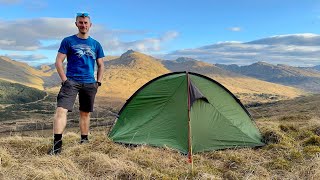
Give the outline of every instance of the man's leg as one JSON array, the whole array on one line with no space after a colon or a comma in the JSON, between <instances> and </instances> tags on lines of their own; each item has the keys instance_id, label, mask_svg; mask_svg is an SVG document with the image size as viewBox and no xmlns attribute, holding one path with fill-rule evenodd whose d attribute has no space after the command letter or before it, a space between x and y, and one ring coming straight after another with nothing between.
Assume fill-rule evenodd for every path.
<instances>
[{"instance_id":1,"label":"man's leg","mask_svg":"<svg viewBox=\"0 0 320 180\"><path fill-rule=\"evenodd\" d=\"M57 105L56 112L54 116L53 129L54 136L54 140L53 147L49 150L48 154L53 155L58 154L61 152L62 142L62 133L63 133L66 126L67 120L67 113L68 111L72 111L75 100L78 93L78 90L80 86L79 84L70 80L67 80L61 87L59 93L57 97Z\"/></svg>"},{"instance_id":2,"label":"man's leg","mask_svg":"<svg viewBox=\"0 0 320 180\"><path fill-rule=\"evenodd\" d=\"M54 134L61 134L63 133L66 126L67 120L67 114L68 110L61 107L57 107L56 112L54 118L54 126L53 128Z\"/></svg>"},{"instance_id":3,"label":"man's leg","mask_svg":"<svg viewBox=\"0 0 320 180\"><path fill-rule=\"evenodd\" d=\"M84 86L80 89L79 94L79 101L80 107L79 105L80 115L80 122L81 139L80 143L87 142L88 142L88 136L90 124L90 112L93 112L93 108L95 96L97 92L97 88L96 83L90 83L88 84L84 84Z\"/></svg>"},{"instance_id":4,"label":"man's leg","mask_svg":"<svg viewBox=\"0 0 320 180\"><path fill-rule=\"evenodd\" d=\"M88 112L80 111L80 120L79 124L81 133L81 139L80 143L88 142L88 136L90 125L90 112Z\"/></svg>"},{"instance_id":5,"label":"man's leg","mask_svg":"<svg viewBox=\"0 0 320 180\"><path fill-rule=\"evenodd\" d=\"M61 152L62 146L62 134L66 126L67 118L67 114L68 110L61 107L57 107L56 112L54 116L54 122L53 126L54 136L54 140L52 148L49 150L48 154L53 155L58 154Z\"/></svg>"}]
</instances>

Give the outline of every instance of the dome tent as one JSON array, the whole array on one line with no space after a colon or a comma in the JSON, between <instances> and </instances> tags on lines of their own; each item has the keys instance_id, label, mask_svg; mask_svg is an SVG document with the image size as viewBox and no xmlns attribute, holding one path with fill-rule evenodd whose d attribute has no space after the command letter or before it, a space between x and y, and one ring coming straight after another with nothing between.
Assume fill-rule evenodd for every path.
<instances>
[{"instance_id":1,"label":"dome tent","mask_svg":"<svg viewBox=\"0 0 320 180\"><path fill-rule=\"evenodd\" d=\"M120 111L119 116L109 135L113 141L128 144L145 144L162 147L166 146L177 150L191 157L192 153L214 150L239 147L248 147L263 146L262 137L259 131L248 112L238 99L227 89L217 82L205 76L196 73L188 72L175 72L160 76L150 81L134 93L127 101Z\"/></svg>"}]
</instances>

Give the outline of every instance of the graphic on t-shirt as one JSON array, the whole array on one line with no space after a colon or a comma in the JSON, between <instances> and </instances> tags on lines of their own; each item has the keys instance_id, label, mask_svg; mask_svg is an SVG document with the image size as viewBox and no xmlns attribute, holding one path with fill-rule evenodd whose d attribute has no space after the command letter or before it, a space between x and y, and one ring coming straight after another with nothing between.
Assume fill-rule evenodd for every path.
<instances>
[{"instance_id":1,"label":"graphic on t-shirt","mask_svg":"<svg viewBox=\"0 0 320 180\"><path fill-rule=\"evenodd\" d=\"M75 51L76 53L75 54L80 58L85 55L90 56L94 59L96 59L96 56L94 51L92 51L91 47L85 44L80 44L76 45L73 45L72 47Z\"/></svg>"}]
</instances>

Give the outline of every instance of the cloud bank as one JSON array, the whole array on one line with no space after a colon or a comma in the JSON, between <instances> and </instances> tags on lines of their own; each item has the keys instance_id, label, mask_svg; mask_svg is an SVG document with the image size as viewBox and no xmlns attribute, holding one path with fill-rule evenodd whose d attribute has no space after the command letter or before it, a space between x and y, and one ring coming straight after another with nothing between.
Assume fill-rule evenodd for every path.
<instances>
[{"instance_id":1,"label":"cloud bank","mask_svg":"<svg viewBox=\"0 0 320 180\"><path fill-rule=\"evenodd\" d=\"M13 51L25 51L50 50L57 50L62 39L67 36L77 33L77 29L72 18L57 18L43 17L45 18L29 19L21 19L10 21L0 20L0 50ZM98 24L93 24L90 35L99 41L109 54L116 53L122 53L127 50L130 49L147 53L157 52L162 50L162 45L178 36L178 32L172 31L165 32L155 37L149 37L148 33L150 32L142 30L141 31L121 30L110 29ZM137 39L129 41L122 37L129 36L137 36ZM6 3L6 1L0 1L0 3ZM41 42L48 42L45 44Z\"/></svg>"},{"instance_id":2,"label":"cloud bank","mask_svg":"<svg viewBox=\"0 0 320 180\"><path fill-rule=\"evenodd\" d=\"M192 49L185 49L172 52L163 57L167 59L175 59L179 57L189 57L211 63L236 64L247 65L259 61L263 61L275 64L287 64L297 66L312 66L320 64L320 35L307 33L305 34L297 34L274 36L249 42L228 42L215 44Z\"/></svg>"}]
</instances>

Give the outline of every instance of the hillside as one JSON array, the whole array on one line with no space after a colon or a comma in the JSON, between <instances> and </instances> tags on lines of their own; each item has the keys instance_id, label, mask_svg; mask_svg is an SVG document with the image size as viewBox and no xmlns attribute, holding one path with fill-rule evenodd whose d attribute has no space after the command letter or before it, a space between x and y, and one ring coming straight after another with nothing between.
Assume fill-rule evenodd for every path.
<instances>
[{"instance_id":1,"label":"hillside","mask_svg":"<svg viewBox=\"0 0 320 180\"><path fill-rule=\"evenodd\" d=\"M320 72L320 65L316 65L318 66L315 66L312 68Z\"/></svg>"},{"instance_id":2,"label":"hillside","mask_svg":"<svg viewBox=\"0 0 320 180\"><path fill-rule=\"evenodd\" d=\"M41 78L42 76L46 76L46 74L33 68L28 65L27 64L12 60L6 57L2 56L0 56L0 79L16 83L19 83L27 86L32 87L43 90L43 86L44 82Z\"/></svg>"},{"instance_id":3,"label":"hillside","mask_svg":"<svg viewBox=\"0 0 320 180\"><path fill-rule=\"evenodd\" d=\"M147 82L163 74L175 71L190 71L202 74L214 79L226 87L240 99L245 103L256 102L266 102L297 97L304 93L297 89L252 78L241 74L233 69L226 70L218 65L214 65L189 58L179 58L173 61L160 60L148 55L130 50L118 57L111 56L105 57L105 72L102 84L98 93L98 96L124 100L129 98L134 92ZM36 69L24 64L2 57L0 64L3 71L1 71L0 78L5 79L11 82L16 82L31 87L36 87L40 89L46 89L47 92L57 93L60 86L60 79L55 69L54 65L45 65L41 66ZM303 87L313 86L313 84L306 83Z\"/></svg>"},{"instance_id":4,"label":"hillside","mask_svg":"<svg viewBox=\"0 0 320 180\"><path fill-rule=\"evenodd\" d=\"M103 84L99 91L98 95L110 97L115 98L126 99L130 97L136 90L149 81L154 78L163 74L170 72L156 59L152 57L135 51L129 50L118 58L110 61L105 61L106 70L104 76L102 83Z\"/></svg>"},{"instance_id":5,"label":"hillside","mask_svg":"<svg viewBox=\"0 0 320 180\"><path fill-rule=\"evenodd\" d=\"M16 104L33 102L42 99L46 96L45 92L38 89L25 86L21 84L8 82L0 79L0 105Z\"/></svg>"},{"instance_id":6,"label":"hillside","mask_svg":"<svg viewBox=\"0 0 320 180\"><path fill-rule=\"evenodd\" d=\"M284 85L296 87L307 91L314 92L320 92L320 72L312 70L308 70L307 68L301 68L284 65L278 64L279 65L274 65L263 62L258 62L247 66L229 65L217 64L215 65L226 70L241 74L247 76L270 82L282 84Z\"/></svg>"},{"instance_id":7,"label":"hillside","mask_svg":"<svg viewBox=\"0 0 320 180\"><path fill-rule=\"evenodd\" d=\"M281 85L264 81L246 76L240 74L231 70L226 70L218 66L188 58L179 58L174 61L161 61L169 70L174 71L189 71L199 73L207 76L217 81L223 85L233 93L237 95L243 103L254 102L265 102L283 99L293 98L302 95L303 93L301 90L291 87Z\"/></svg>"},{"instance_id":8,"label":"hillside","mask_svg":"<svg viewBox=\"0 0 320 180\"><path fill-rule=\"evenodd\" d=\"M320 179L320 159L318 155L320 151L320 126L319 107L314 105L319 103L320 95L314 95L276 103L275 106L265 105L250 110L254 116L267 115L264 111L267 106L269 112L276 112L265 116L261 116L256 121L267 145L261 148L231 149L194 154L194 167L192 172L187 157L173 150L166 148L156 148L148 146L127 147L113 142L106 137L107 127L91 128L90 143L80 145L78 129L69 129L64 136L64 148L60 156L49 156L45 154L51 145L51 133L45 136L37 134L43 131L29 133L24 136L14 135L0 138L0 179L85 179L89 178L94 179ZM288 114L288 110L300 113ZM309 109L305 112L299 108Z\"/></svg>"}]
</instances>

